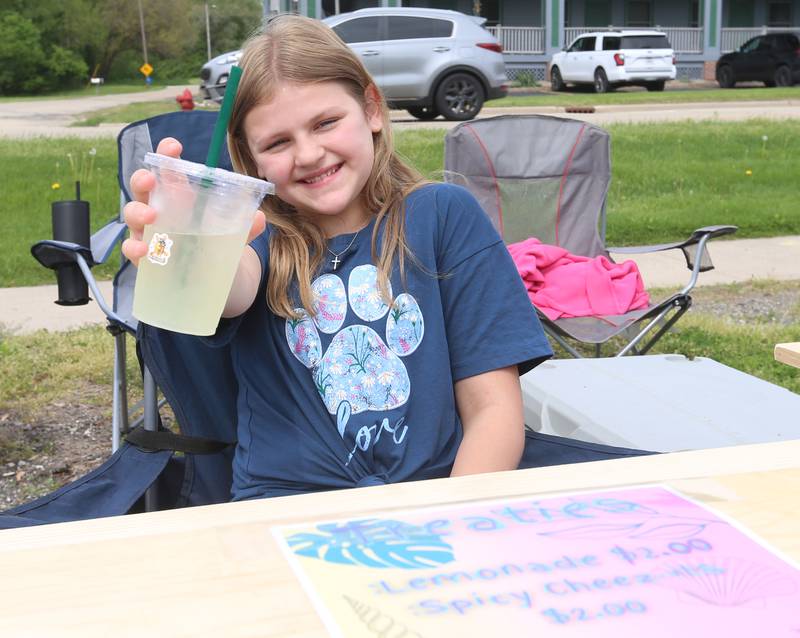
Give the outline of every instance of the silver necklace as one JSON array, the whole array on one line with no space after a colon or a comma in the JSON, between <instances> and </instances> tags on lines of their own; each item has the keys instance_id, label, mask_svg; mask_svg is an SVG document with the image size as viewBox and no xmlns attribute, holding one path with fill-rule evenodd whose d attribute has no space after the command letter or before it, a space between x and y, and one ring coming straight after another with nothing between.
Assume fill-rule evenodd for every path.
<instances>
[{"instance_id":1,"label":"silver necklace","mask_svg":"<svg viewBox=\"0 0 800 638\"><path fill-rule=\"evenodd\" d=\"M341 261L339 257L348 251L352 246L356 238L360 232L360 228L354 235L350 242L345 249L338 253L334 253L330 248L327 248L328 252L333 255L333 259L331 261L334 272L338 266Z\"/></svg>"}]
</instances>

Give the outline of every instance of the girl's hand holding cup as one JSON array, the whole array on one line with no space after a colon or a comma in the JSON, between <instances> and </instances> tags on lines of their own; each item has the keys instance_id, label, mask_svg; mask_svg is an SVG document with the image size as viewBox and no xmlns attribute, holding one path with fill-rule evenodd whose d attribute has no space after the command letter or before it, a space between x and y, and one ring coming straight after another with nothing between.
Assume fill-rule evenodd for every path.
<instances>
[{"instance_id":1,"label":"girl's hand holding cup","mask_svg":"<svg viewBox=\"0 0 800 638\"><path fill-rule=\"evenodd\" d=\"M139 260L148 253L148 244L142 241L144 226L151 224L155 221L157 213L153 208L148 205L151 193L156 185L156 179L152 172L146 169L139 169L131 176L130 187L134 199L123 207L124 220L130 231L130 237L122 243L122 253L137 267ZM164 138L158 145L155 153L179 159L182 151L182 144L174 138ZM247 239L248 243L263 232L265 228L265 220L263 212L257 211Z\"/></svg>"}]
</instances>

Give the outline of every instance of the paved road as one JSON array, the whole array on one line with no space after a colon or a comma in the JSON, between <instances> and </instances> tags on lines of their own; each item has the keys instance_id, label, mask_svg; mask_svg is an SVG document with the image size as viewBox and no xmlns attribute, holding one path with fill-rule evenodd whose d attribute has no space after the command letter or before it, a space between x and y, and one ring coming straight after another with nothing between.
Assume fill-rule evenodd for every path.
<instances>
[{"instance_id":1,"label":"paved road","mask_svg":"<svg viewBox=\"0 0 800 638\"><path fill-rule=\"evenodd\" d=\"M116 137L123 124L105 124L95 127L70 127L72 123L87 112L135 102L171 99L186 88L194 91L194 86L171 86L164 89L130 94L110 95L72 99L28 100L0 102L0 137L72 136L83 137ZM537 113L563 116L603 125L609 123L696 120L738 121L752 118L785 119L800 119L800 99L773 101L702 103L614 105L597 106L594 114L566 113L563 107L538 107L484 108L480 114L481 118L510 113ZM449 128L457 124L439 119L431 122L422 122L413 118L405 111L391 111L392 120L398 128Z\"/></svg>"}]
</instances>

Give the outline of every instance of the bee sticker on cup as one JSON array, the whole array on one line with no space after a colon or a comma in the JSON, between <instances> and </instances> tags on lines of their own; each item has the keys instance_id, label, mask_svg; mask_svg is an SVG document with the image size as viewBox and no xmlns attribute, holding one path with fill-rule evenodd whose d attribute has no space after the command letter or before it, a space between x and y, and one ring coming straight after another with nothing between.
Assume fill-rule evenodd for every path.
<instances>
[{"instance_id":1,"label":"bee sticker on cup","mask_svg":"<svg viewBox=\"0 0 800 638\"><path fill-rule=\"evenodd\" d=\"M160 265L166 265L170 257L170 252L173 242L166 233L154 233L154 234L149 244L149 248L147 257L150 262Z\"/></svg>"}]
</instances>

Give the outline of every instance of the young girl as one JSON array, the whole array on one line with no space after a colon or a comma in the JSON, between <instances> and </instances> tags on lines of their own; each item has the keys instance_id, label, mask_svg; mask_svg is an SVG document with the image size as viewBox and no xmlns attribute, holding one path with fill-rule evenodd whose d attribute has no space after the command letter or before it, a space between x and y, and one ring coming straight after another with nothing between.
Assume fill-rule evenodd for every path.
<instances>
[{"instance_id":1,"label":"young girl","mask_svg":"<svg viewBox=\"0 0 800 638\"><path fill-rule=\"evenodd\" d=\"M273 19L246 46L240 63L243 73L228 130L231 157L238 171L273 182L277 194L266 198L251 232L217 334L208 340L213 344L230 343L238 384L238 441L234 463L233 500L517 468L525 441L519 375L553 354L504 244L473 197L458 186L426 183L394 153L387 104L358 58L327 26L308 18L286 15ZM145 254L142 225L152 222L156 213L145 204L155 179L141 170L130 180L136 200L124 209L131 236L122 249L134 263ZM178 156L182 147L169 138L159 145L159 153Z\"/></svg>"}]
</instances>

